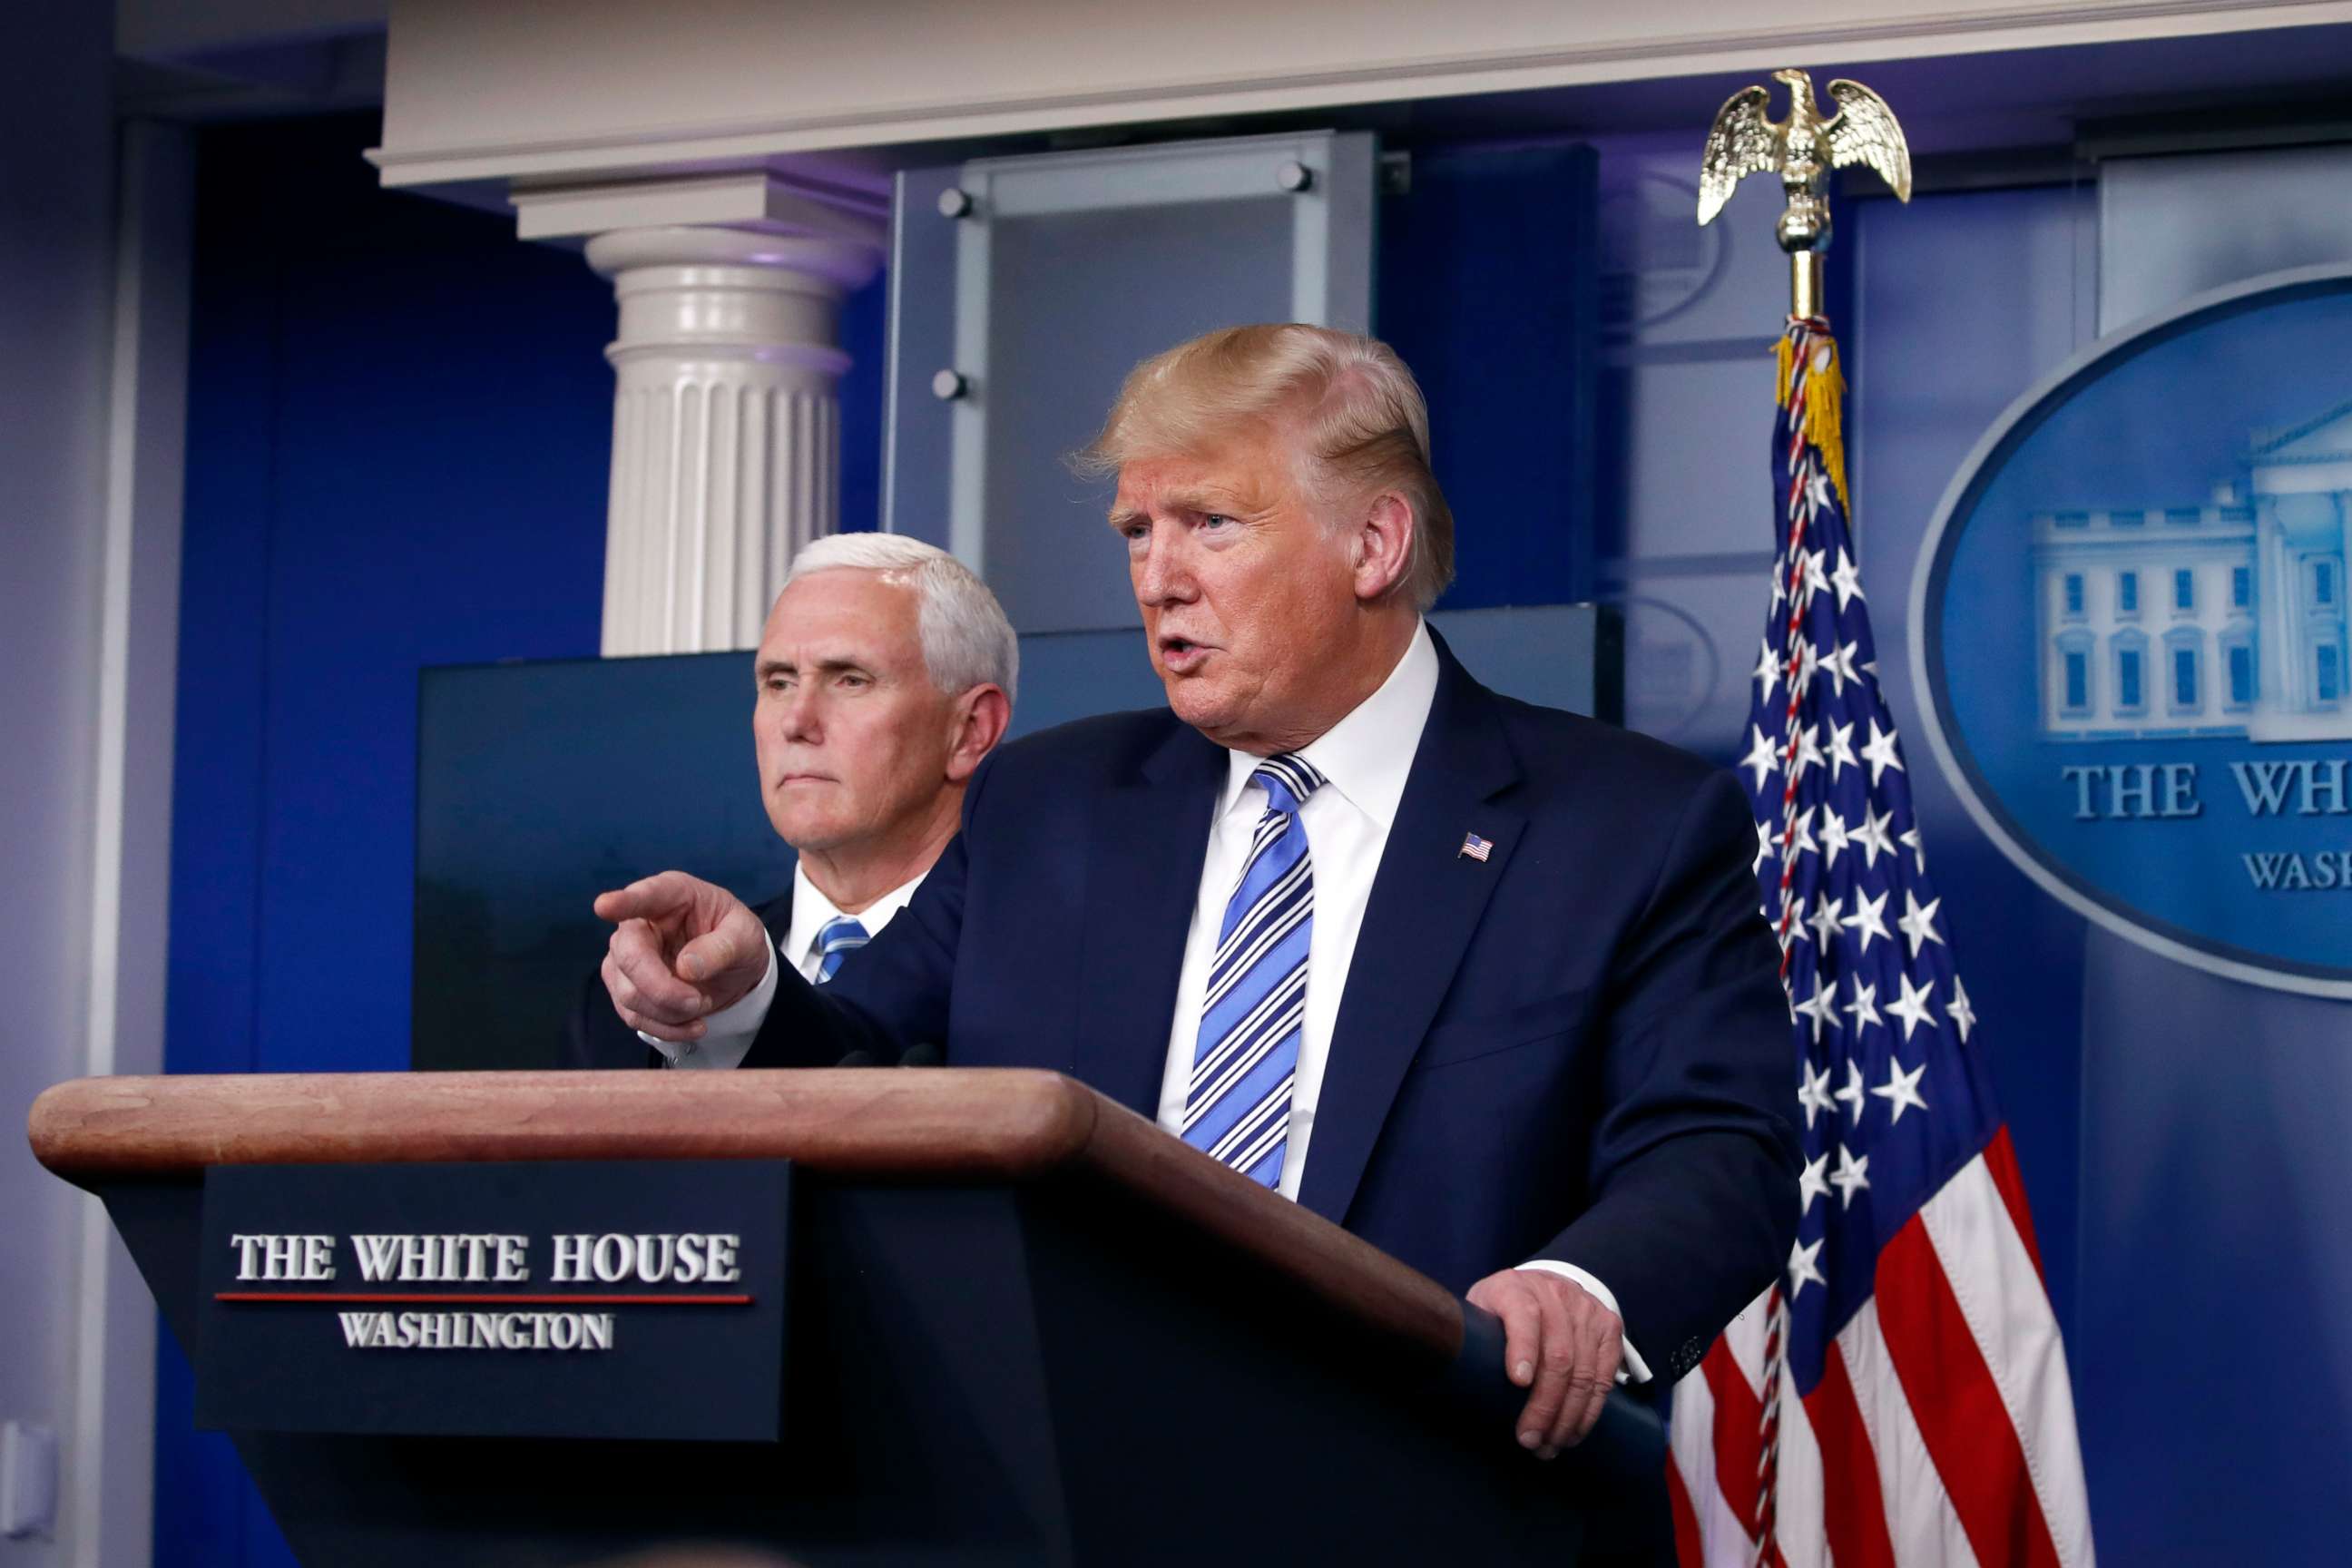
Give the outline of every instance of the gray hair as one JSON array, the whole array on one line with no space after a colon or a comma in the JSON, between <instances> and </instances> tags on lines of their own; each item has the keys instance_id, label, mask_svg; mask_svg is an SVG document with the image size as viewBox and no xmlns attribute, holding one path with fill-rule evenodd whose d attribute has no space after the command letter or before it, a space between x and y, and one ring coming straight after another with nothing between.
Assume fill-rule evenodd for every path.
<instances>
[{"instance_id":1,"label":"gray hair","mask_svg":"<svg viewBox=\"0 0 2352 1568\"><path fill-rule=\"evenodd\" d=\"M925 668L935 686L952 696L988 682L1002 687L1009 703L1015 696L1019 658L1016 637L994 595L968 567L943 550L905 535L860 531L830 535L805 545L793 559L783 586L809 574L835 570L870 570L882 574L886 581L914 589L919 595L919 632Z\"/></svg>"}]
</instances>

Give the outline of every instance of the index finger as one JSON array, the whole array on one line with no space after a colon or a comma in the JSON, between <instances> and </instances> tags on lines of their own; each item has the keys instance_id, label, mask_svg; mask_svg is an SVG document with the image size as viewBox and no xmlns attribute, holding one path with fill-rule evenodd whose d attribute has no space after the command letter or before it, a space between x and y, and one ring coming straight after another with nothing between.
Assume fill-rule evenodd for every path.
<instances>
[{"instance_id":1,"label":"index finger","mask_svg":"<svg viewBox=\"0 0 2352 1568\"><path fill-rule=\"evenodd\" d=\"M692 882L682 872L664 871L598 895L593 905L598 918L617 923L632 919L652 920L682 911L692 902Z\"/></svg>"}]
</instances>

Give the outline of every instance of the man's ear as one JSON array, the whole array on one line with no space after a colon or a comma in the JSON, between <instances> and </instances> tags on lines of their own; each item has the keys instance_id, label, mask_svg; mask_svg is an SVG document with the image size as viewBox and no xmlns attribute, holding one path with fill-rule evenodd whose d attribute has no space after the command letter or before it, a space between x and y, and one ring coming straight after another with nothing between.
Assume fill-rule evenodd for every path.
<instances>
[{"instance_id":1,"label":"man's ear","mask_svg":"<svg viewBox=\"0 0 2352 1568\"><path fill-rule=\"evenodd\" d=\"M950 748L947 758L946 777L950 784L964 784L1003 738L1010 721L1011 702L1001 687L989 683L973 687L956 699L952 712Z\"/></svg>"},{"instance_id":2,"label":"man's ear","mask_svg":"<svg viewBox=\"0 0 2352 1568\"><path fill-rule=\"evenodd\" d=\"M1411 503L1400 493L1390 489L1373 496L1354 523L1354 589L1359 601L1370 603L1386 596L1404 577L1411 564L1414 545L1415 521Z\"/></svg>"}]
</instances>

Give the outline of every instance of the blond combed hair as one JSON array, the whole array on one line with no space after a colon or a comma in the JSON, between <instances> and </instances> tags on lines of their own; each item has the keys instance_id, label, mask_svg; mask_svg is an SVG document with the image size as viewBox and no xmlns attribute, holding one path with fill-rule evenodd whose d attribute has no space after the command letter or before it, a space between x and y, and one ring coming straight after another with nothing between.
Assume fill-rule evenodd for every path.
<instances>
[{"instance_id":1,"label":"blond combed hair","mask_svg":"<svg viewBox=\"0 0 2352 1568\"><path fill-rule=\"evenodd\" d=\"M1082 472L1107 476L1140 458L1200 456L1242 429L1267 423L1287 424L1296 433L1295 446L1309 460L1303 479L1328 502L1351 504L1391 491L1404 498L1413 516L1412 536L1407 565L1391 592L1425 612L1453 579L1454 519L1432 469L1426 402L1411 372L1389 345L1366 336L1321 326L1287 323L1236 326L1208 332L1143 361L1129 374L1097 437L1076 458Z\"/></svg>"}]
</instances>

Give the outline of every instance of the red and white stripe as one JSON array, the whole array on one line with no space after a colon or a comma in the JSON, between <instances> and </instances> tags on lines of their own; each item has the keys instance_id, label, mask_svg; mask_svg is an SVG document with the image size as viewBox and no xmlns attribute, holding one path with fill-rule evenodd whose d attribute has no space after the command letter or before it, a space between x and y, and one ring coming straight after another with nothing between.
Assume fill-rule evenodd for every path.
<instances>
[{"instance_id":1,"label":"red and white stripe","mask_svg":"<svg viewBox=\"0 0 2352 1568\"><path fill-rule=\"evenodd\" d=\"M1821 1384L1801 1402L1783 1369L1772 1512L1775 1527L1761 1561L1789 1568L2089 1568L2095 1559L2068 1375L2008 1133L2004 1129L1888 1241L1877 1258L1874 1297L1835 1337ZM1757 1560L1766 1299L1759 1297L1675 1390L1670 1479L1683 1568L1738 1568Z\"/></svg>"}]
</instances>

